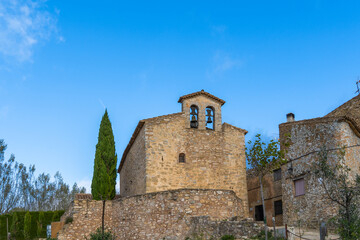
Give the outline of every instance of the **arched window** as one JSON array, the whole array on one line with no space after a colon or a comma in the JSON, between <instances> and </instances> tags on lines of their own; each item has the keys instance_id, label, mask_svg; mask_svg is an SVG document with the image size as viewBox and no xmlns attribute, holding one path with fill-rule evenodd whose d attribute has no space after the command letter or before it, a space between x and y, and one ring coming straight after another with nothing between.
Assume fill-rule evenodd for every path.
<instances>
[{"instance_id":1,"label":"arched window","mask_svg":"<svg viewBox=\"0 0 360 240\"><path fill-rule=\"evenodd\" d=\"M205 111L206 117L206 128L209 129L214 130L214 111L213 107L210 107L210 106L205 109L206 113Z\"/></svg>"},{"instance_id":2,"label":"arched window","mask_svg":"<svg viewBox=\"0 0 360 240\"><path fill-rule=\"evenodd\" d=\"M185 163L186 162L185 155L184 153L180 153L179 156L179 163Z\"/></svg>"},{"instance_id":3,"label":"arched window","mask_svg":"<svg viewBox=\"0 0 360 240\"><path fill-rule=\"evenodd\" d=\"M198 107L196 105L192 105L190 108L190 127L193 128L198 128Z\"/></svg>"}]
</instances>

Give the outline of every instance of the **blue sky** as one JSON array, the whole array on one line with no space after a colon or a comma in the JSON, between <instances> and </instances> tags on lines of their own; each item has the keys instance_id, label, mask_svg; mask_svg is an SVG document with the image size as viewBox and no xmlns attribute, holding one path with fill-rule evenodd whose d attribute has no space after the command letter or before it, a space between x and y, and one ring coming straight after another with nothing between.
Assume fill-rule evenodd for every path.
<instances>
[{"instance_id":1,"label":"blue sky","mask_svg":"<svg viewBox=\"0 0 360 240\"><path fill-rule=\"evenodd\" d=\"M106 105L112 122L119 159L140 119L178 112L181 106L177 102L179 96L203 89L227 101L223 108L223 121L248 130L250 137L259 132L275 138L278 133L278 124L284 122L286 113L294 112L297 120L322 116L354 96L355 82L360 75L360 1L224 1L130 1L2 0L0 4L0 136L8 145L7 154L14 153L19 162L36 165L37 173L44 172L52 174L59 170L68 183L76 181L88 187L92 177L93 160L99 125Z\"/></svg>"}]
</instances>

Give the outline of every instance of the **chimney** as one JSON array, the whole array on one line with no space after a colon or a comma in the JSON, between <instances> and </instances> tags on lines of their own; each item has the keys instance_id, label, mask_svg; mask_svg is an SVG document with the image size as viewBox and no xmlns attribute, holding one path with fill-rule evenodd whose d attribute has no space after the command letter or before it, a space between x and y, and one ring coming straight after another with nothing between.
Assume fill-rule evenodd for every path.
<instances>
[{"instance_id":1,"label":"chimney","mask_svg":"<svg viewBox=\"0 0 360 240\"><path fill-rule=\"evenodd\" d=\"M289 113L285 116L287 117L287 122L294 122L295 120L295 115L293 113Z\"/></svg>"}]
</instances>

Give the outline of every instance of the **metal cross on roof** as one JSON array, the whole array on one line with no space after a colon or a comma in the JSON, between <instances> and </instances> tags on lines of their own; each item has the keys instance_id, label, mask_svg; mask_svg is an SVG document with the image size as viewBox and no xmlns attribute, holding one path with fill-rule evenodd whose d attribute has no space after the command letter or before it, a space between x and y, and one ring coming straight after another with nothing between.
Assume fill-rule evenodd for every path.
<instances>
[{"instance_id":1,"label":"metal cross on roof","mask_svg":"<svg viewBox=\"0 0 360 240\"><path fill-rule=\"evenodd\" d=\"M359 83L360 85L360 80L357 80L356 84L357 88L357 90L358 91L354 92L360 94Z\"/></svg>"}]
</instances>

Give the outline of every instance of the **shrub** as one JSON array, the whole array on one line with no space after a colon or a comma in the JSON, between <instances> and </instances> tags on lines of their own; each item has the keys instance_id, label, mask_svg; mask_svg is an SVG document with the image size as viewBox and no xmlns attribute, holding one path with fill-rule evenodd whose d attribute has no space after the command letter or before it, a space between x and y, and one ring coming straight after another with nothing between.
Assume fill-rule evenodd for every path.
<instances>
[{"instance_id":1,"label":"shrub","mask_svg":"<svg viewBox=\"0 0 360 240\"><path fill-rule=\"evenodd\" d=\"M250 239L257 240L265 240L265 231L261 231L258 235L255 236L250 238ZM268 240L273 240L275 239L273 235L273 233L274 232L270 231L268 233ZM276 237L277 240L285 240L284 238L280 237Z\"/></svg>"},{"instance_id":2,"label":"shrub","mask_svg":"<svg viewBox=\"0 0 360 240\"><path fill-rule=\"evenodd\" d=\"M221 237L221 240L235 240L235 237L232 235L225 235Z\"/></svg>"},{"instance_id":3,"label":"shrub","mask_svg":"<svg viewBox=\"0 0 360 240\"><path fill-rule=\"evenodd\" d=\"M99 228L94 232L96 233L91 233L90 235L90 239L85 238L88 240L102 240L102 234L101 228ZM115 236L110 232L112 231L104 231L104 237L103 239L106 240L115 240Z\"/></svg>"},{"instance_id":4,"label":"shrub","mask_svg":"<svg viewBox=\"0 0 360 240\"><path fill-rule=\"evenodd\" d=\"M31 240L31 235L30 230L31 232L31 217L30 212L28 212L25 214L24 225L24 230L23 228L24 234L24 239L27 240Z\"/></svg>"},{"instance_id":5,"label":"shrub","mask_svg":"<svg viewBox=\"0 0 360 240\"><path fill-rule=\"evenodd\" d=\"M8 214L0 215L0 240L7 239L6 234L7 236L7 230L6 226L8 220L8 226L13 238L19 240L24 240L23 232L24 226L24 219L27 212L23 211L13 211ZM48 224L51 224L51 220L54 218L54 214L58 216L57 219L59 219L64 212L64 210L60 210L58 211L47 211L43 212L44 214L43 230L44 232L42 236L38 236L37 232L38 228L38 223L40 212L34 211L30 213L32 221L31 222L31 227L30 234L32 239L41 238L46 238L46 228ZM15 219L15 221L12 220Z\"/></svg>"},{"instance_id":6,"label":"shrub","mask_svg":"<svg viewBox=\"0 0 360 240\"><path fill-rule=\"evenodd\" d=\"M23 237L21 230L23 227L23 223L20 218L18 213L16 212L14 212L12 218L11 230L11 234L12 238L19 239Z\"/></svg>"},{"instance_id":7,"label":"shrub","mask_svg":"<svg viewBox=\"0 0 360 240\"><path fill-rule=\"evenodd\" d=\"M73 221L73 217L69 216L67 218L66 216L65 224L72 223Z\"/></svg>"},{"instance_id":8,"label":"shrub","mask_svg":"<svg viewBox=\"0 0 360 240\"><path fill-rule=\"evenodd\" d=\"M37 236L40 237L46 237L46 230L44 226L45 226L45 217L44 212L40 212L39 215L39 216L37 224Z\"/></svg>"},{"instance_id":9,"label":"shrub","mask_svg":"<svg viewBox=\"0 0 360 240\"><path fill-rule=\"evenodd\" d=\"M60 220L60 217L58 212L56 212L53 214L52 221L52 222L56 222Z\"/></svg>"}]
</instances>

